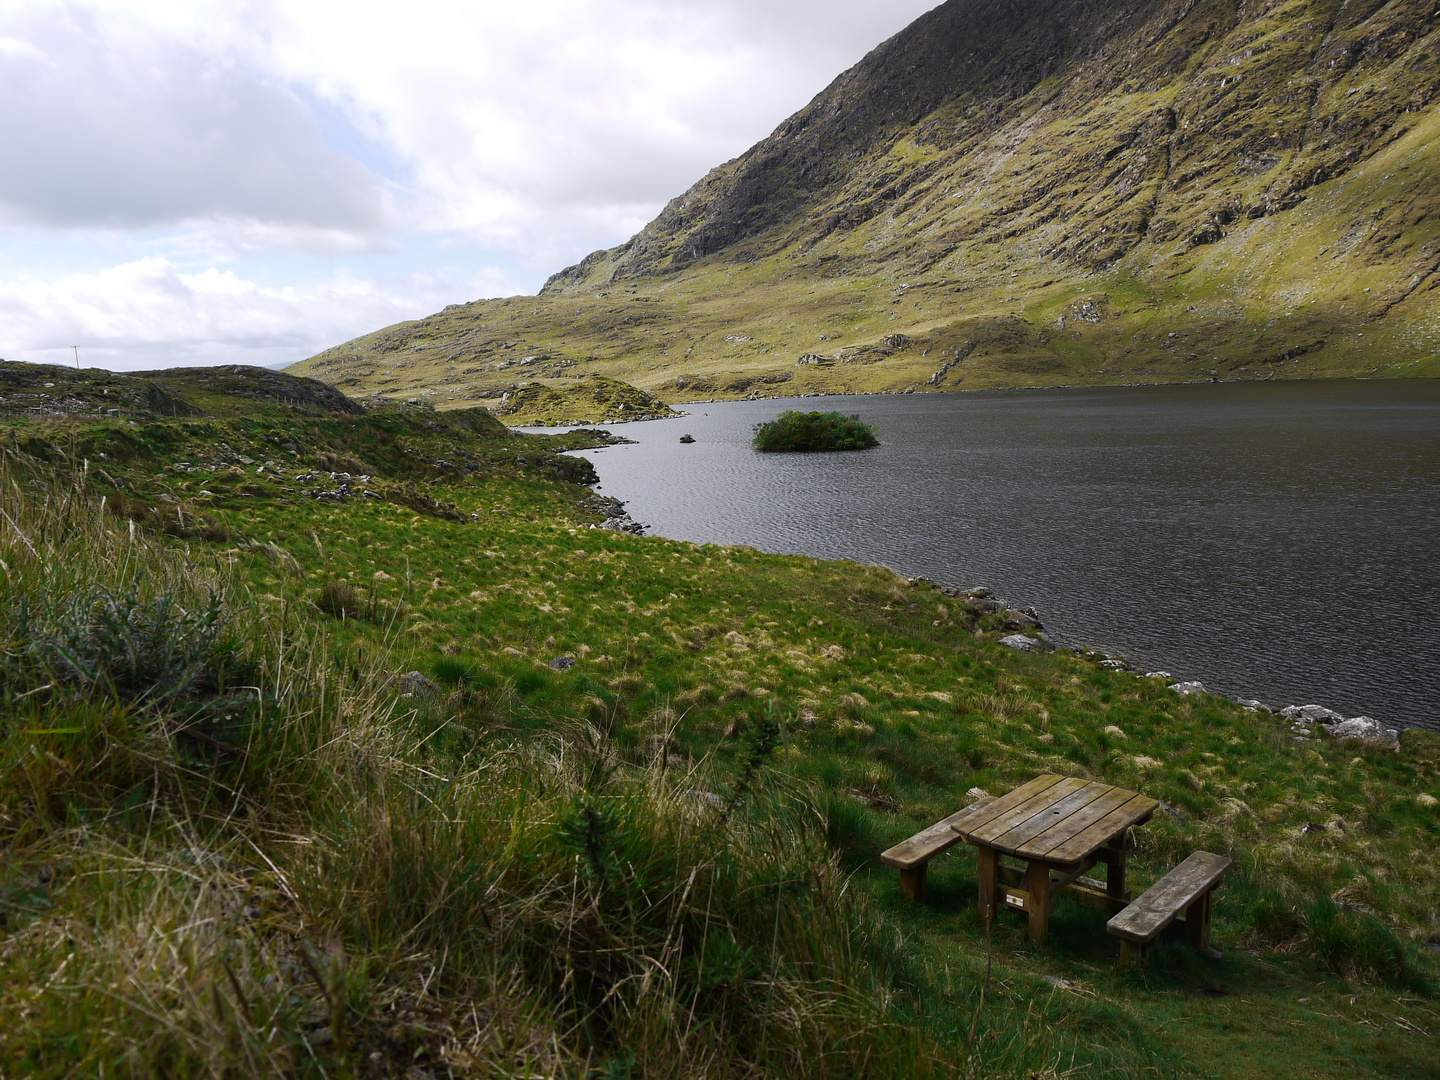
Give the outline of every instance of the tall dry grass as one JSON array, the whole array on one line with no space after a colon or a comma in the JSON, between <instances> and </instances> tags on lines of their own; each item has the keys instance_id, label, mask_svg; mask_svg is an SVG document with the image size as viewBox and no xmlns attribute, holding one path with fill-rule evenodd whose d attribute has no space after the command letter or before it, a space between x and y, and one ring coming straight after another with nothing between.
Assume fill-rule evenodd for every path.
<instances>
[{"instance_id":1,"label":"tall dry grass","mask_svg":"<svg viewBox=\"0 0 1440 1080\"><path fill-rule=\"evenodd\" d=\"M49 475L12 455L0 463L0 611L5 629L0 691L0 1074L34 1076L452 1075L543 1076L923 1075L977 1070L892 1019L886 969L893 957L866 906L848 891L813 802L765 767L775 740L761 717L740 772L625 765L604 732L577 718L536 737L466 741L447 751L446 730L464 723L452 699L405 697L383 665L341 668L304 610L265 618L218 558L142 531L106 509L83 475Z\"/></svg>"}]
</instances>

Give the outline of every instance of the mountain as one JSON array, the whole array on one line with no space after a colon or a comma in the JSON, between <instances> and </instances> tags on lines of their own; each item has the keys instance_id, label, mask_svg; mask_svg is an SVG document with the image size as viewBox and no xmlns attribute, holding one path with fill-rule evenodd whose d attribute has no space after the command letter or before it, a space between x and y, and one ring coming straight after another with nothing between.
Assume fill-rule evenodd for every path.
<instances>
[{"instance_id":1,"label":"mountain","mask_svg":"<svg viewBox=\"0 0 1440 1080\"><path fill-rule=\"evenodd\" d=\"M630 381L666 400L821 392L1302 377L1440 376L1440 9L1417 0L1110 0L949 0L871 52L757 146L710 172L629 241L554 274L538 296L473 302L343 344L292 368L357 392L420 394L440 405L482 402L534 379L553 384L592 372Z\"/></svg>"}]
</instances>

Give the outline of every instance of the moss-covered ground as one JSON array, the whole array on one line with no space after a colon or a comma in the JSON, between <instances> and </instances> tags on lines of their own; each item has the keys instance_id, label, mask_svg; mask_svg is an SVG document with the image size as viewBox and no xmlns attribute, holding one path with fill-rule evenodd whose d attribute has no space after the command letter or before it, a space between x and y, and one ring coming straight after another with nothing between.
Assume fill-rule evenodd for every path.
<instances>
[{"instance_id":1,"label":"moss-covered ground","mask_svg":"<svg viewBox=\"0 0 1440 1080\"><path fill-rule=\"evenodd\" d=\"M516 435L475 414L404 410L349 416L271 406L184 419L19 425L6 436L13 504L37 476L77 475L107 544L142 543L173 568L150 583L214 582L257 634L279 634L304 656L282 708L330 718L245 768L270 814L226 848L225 883L206 875L203 854L239 827L225 796L187 803L214 747L149 727L143 756L115 732L130 708L56 704L7 675L0 817L0 1067L5 1075L92 1075L105 1026L121 1023L104 998L164 1011L192 968L203 1033L146 1035L181 1064L114 1057L106 1068L129 1076L335 1070L401 1076L403 1051L439 1076L441 1046L480 1009L468 1058L449 1049L446 1068L570 1075L874 1075L931 1070L972 1075L1433 1076L1437 978L1440 737L1410 730L1396 753L1329 741L1295 742L1281 721L1212 696L1186 696L1083 655L1002 649L1004 614L883 568L605 531L555 452L583 441ZM785 1006L877 1033L862 1059L841 1051L845 1035L781 1035L758 1007L776 996L777 934L796 912L776 904L759 929L734 910L718 976L700 976L684 1010L637 1020L644 997L626 997L628 1054L590 1024L606 1012L562 972L550 990L517 958L557 947L544 919L491 924L517 900L512 877L469 893L446 860L485 881L520 850L536 873L600 891L620 878L679 895L698 864L662 860L628 872L584 798L603 772L605 798L668 821L669 806L733 805L759 763L768 787L795 802L738 843L791 853L802 865L752 867L753 886L834 866L844 903L805 917L833 945L836 911L864 943L827 949L875 1009L819 1007L799 966ZM975 859L962 844L934 862L927 901L905 902L878 852L986 792L996 794L1044 771L1103 779L1164 799L1164 810L1135 833L1132 880L1140 888L1197 848L1230 854L1237 864L1217 895L1214 962L1164 944L1145 973L1117 968L1117 945L1093 910L1061 900L1047 944L1029 945L1019 918L1002 914L989 941L976 909ZM268 896L259 925L283 927L273 974L294 998L270 996L260 952L230 975L214 952L162 964L150 953L186 920L147 924L124 867L150 887L176 867L247 911ZM12 614L29 543L12 521L3 549ZM103 965L74 941L110 919L126 929ZM697 1018L737 1041L730 1058L706 1057L689 1036ZM80 782L131 755L106 811ZM388 803L342 822L324 807L385 790L411 809ZM275 1000L273 1045L233 1017ZM162 744L190 754L187 779L166 788ZM558 824L522 828L513 800L530 797ZM592 981L597 947L641 953L640 937L587 945ZM164 819L181 864L146 840ZM236 730L200 727L231 750L247 744ZM674 943L667 930L650 945L660 968ZM429 877L399 874L430 849ZM347 955L356 979L325 987ZM456 832L465 820L490 822L469 841ZM426 682L386 681L417 670ZM122 955L137 957L129 986Z\"/></svg>"}]
</instances>

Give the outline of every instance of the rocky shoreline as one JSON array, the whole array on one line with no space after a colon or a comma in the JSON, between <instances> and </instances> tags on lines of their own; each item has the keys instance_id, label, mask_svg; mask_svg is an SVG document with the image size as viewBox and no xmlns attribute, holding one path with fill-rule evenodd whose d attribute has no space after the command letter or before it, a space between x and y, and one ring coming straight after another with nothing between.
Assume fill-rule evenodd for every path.
<instances>
[{"instance_id":1,"label":"rocky shoreline","mask_svg":"<svg viewBox=\"0 0 1440 1080\"><path fill-rule=\"evenodd\" d=\"M1103 651L1057 643L1046 631L1034 607L1016 608L996 597L986 587L961 588L943 584L923 577L907 578L911 585L929 585L949 597L965 599L988 614L1002 614L1007 634L999 639L1000 645L1021 651L1068 651L1084 657L1105 668L1147 679L1164 678L1170 690L1180 695L1208 694L1228 700L1253 713L1276 716L1289 723L1291 739L1299 744L1325 737L1396 749L1400 746L1400 731L1413 725L1390 727L1368 714L1349 716L1326 706L1312 703L1275 706L1256 699L1246 699L1210 689L1198 681L1177 678L1164 671L1139 671L1122 657L1108 655ZM605 516L604 524L595 527L641 535L650 526L635 521L624 509L624 501L600 496L587 500L585 506ZM678 404L706 404L699 401ZM869 396L862 393L844 396ZM693 441L687 436L680 441Z\"/></svg>"},{"instance_id":2,"label":"rocky shoreline","mask_svg":"<svg viewBox=\"0 0 1440 1080\"><path fill-rule=\"evenodd\" d=\"M1172 692L1181 695L1209 694L1229 700L1250 712L1277 716L1290 724L1290 739L1300 744L1324 737L1372 745L1393 750L1400 746L1400 729L1387 727L1369 715L1347 717L1338 711L1316 704L1273 706L1256 699L1242 699L1209 689L1202 682L1179 680L1166 671L1141 672L1120 657L1111 656L1099 650L1078 648L1056 643L1045 630L1034 607L1016 609L994 596L984 587L965 589L942 585L924 578L910 578L911 585L929 584L948 596L967 599L987 613L1001 615L1008 634L998 640L1000 645L1019 651L1071 652L1091 660L1100 667L1146 679L1164 679Z\"/></svg>"}]
</instances>

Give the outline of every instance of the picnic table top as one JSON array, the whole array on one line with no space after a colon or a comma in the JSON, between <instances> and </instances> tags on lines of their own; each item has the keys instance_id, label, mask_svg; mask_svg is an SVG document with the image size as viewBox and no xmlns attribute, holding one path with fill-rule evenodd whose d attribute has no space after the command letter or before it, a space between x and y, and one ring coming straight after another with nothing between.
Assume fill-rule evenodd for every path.
<instances>
[{"instance_id":1,"label":"picnic table top","mask_svg":"<svg viewBox=\"0 0 1440 1080\"><path fill-rule=\"evenodd\" d=\"M1025 859L1062 865L1080 863L1130 827L1147 821L1159 805L1158 801L1142 794L1096 781L1045 774L999 797L979 803L946 819L946 823L967 842Z\"/></svg>"}]
</instances>

